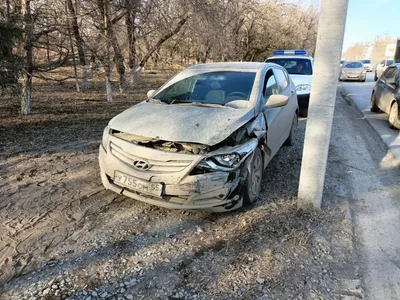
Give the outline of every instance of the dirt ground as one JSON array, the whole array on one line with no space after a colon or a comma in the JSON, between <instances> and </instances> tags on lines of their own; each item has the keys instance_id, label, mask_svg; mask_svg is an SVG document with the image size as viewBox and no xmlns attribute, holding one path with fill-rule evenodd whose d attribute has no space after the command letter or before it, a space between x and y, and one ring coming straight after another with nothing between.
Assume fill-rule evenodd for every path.
<instances>
[{"instance_id":1,"label":"dirt ground","mask_svg":"<svg viewBox=\"0 0 400 300\"><path fill-rule=\"evenodd\" d=\"M327 190L323 211L297 210L295 196L297 191L306 119L300 119L296 145L282 148L265 172L260 199L255 205L233 213L221 214L167 210L148 205L104 190L101 184L97 159L98 149L103 129L113 116L145 97L147 90L158 87L168 74L158 71L144 73L134 91L126 95L115 93L115 104L107 105L100 83L95 83L86 93L73 93L73 83L55 84L35 83L33 115L23 118L18 115L18 100L11 96L4 97L0 104L0 293L0 299L302 299L363 299L353 241L354 236L346 198L337 196L344 179L341 169L334 166L341 156L333 151L329 158L332 171L327 176Z\"/></svg>"}]
</instances>

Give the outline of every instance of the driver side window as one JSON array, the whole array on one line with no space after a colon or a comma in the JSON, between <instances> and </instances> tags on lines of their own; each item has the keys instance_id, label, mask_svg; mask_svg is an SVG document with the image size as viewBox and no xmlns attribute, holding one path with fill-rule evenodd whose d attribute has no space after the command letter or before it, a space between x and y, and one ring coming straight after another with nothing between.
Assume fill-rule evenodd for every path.
<instances>
[{"instance_id":1,"label":"driver side window","mask_svg":"<svg viewBox=\"0 0 400 300\"><path fill-rule=\"evenodd\" d=\"M272 95L280 94L280 90L275 77L272 71L273 70L269 70L266 75L264 83L264 89L263 93L265 101L265 102L268 101L269 97Z\"/></svg>"},{"instance_id":2,"label":"driver side window","mask_svg":"<svg viewBox=\"0 0 400 300\"><path fill-rule=\"evenodd\" d=\"M394 81L397 74L397 68L392 67L387 69L386 69L383 75L383 76L386 82L387 81Z\"/></svg>"}]
</instances>

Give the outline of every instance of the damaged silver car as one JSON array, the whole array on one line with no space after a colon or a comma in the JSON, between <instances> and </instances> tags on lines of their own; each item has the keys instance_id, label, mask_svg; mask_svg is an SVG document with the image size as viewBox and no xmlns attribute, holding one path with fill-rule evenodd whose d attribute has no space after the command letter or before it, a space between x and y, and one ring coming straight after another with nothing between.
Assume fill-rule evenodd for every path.
<instances>
[{"instance_id":1,"label":"damaged silver car","mask_svg":"<svg viewBox=\"0 0 400 300\"><path fill-rule=\"evenodd\" d=\"M102 181L105 188L140 201L166 208L181 209L204 209L220 212L237 209L244 204L252 204L259 198L263 171L283 144L291 145L294 141L297 125L298 112L296 88L284 68L273 63L259 63L233 62L195 65L184 70L176 75L156 91L149 91L148 99L130 108L113 118L104 131L99 157Z\"/></svg>"}]
</instances>

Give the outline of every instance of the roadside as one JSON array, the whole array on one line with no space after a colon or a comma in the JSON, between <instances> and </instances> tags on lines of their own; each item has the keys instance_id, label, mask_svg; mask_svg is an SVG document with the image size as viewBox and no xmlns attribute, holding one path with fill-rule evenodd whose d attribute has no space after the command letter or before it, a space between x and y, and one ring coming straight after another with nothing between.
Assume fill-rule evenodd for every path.
<instances>
[{"instance_id":1,"label":"roadside","mask_svg":"<svg viewBox=\"0 0 400 300\"><path fill-rule=\"evenodd\" d=\"M331 195L330 186L332 186L334 197L348 199L350 208L354 233L354 240L360 268L361 285L368 299L400 299L400 264L398 259L399 255L400 227L400 207L399 164L382 142L379 136L374 133L364 118L359 117L357 108L347 101L338 98L338 102L347 103L347 105L336 105L335 116L331 143L327 182L327 193ZM331 176L335 171L342 176L339 187L337 180ZM337 155L339 160L333 159Z\"/></svg>"},{"instance_id":2,"label":"roadside","mask_svg":"<svg viewBox=\"0 0 400 300\"><path fill-rule=\"evenodd\" d=\"M357 109L361 112L362 116L366 119L373 129L387 146L389 150L396 158L400 163L400 132L397 130L390 129L388 125L388 118L387 114L382 112L376 113L370 112L370 100L373 88L375 84L372 73L368 73L366 83L352 82L341 82L339 89L344 97L354 104Z\"/></svg>"}]
</instances>

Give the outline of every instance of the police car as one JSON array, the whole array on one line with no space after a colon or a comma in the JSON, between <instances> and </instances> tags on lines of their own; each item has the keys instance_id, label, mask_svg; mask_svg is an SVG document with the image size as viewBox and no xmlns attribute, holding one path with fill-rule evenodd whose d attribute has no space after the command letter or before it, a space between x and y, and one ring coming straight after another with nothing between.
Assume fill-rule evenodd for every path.
<instances>
[{"instance_id":1,"label":"police car","mask_svg":"<svg viewBox=\"0 0 400 300\"><path fill-rule=\"evenodd\" d=\"M303 50L275 50L272 56L267 58L264 62L275 63L284 67L289 73L291 78L296 86L296 90L298 98L298 104L300 111L300 116L307 116L311 86L312 77L313 71L313 58L307 55L307 51Z\"/></svg>"}]
</instances>

